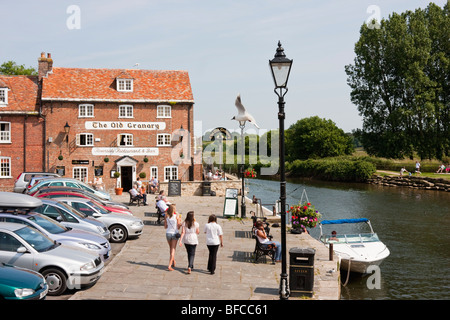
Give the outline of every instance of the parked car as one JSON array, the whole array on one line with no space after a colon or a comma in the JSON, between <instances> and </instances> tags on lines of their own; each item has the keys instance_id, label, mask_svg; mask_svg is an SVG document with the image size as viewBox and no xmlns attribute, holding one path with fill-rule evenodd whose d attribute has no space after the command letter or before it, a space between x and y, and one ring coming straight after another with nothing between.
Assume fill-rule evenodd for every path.
<instances>
[{"instance_id":1,"label":"parked car","mask_svg":"<svg viewBox=\"0 0 450 320\"><path fill-rule=\"evenodd\" d=\"M124 209L130 211L128 206L124 203L105 200L100 198L94 194L90 192L80 189L71 187L61 186L51 186L47 187L43 187L38 190L33 196L35 197L39 197L44 194L51 193L58 193L62 192L73 195L78 197L82 197L91 199L101 203L102 205L110 207L116 207L119 209ZM48 198L57 198L55 195Z\"/></svg>"},{"instance_id":2,"label":"parked car","mask_svg":"<svg viewBox=\"0 0 450 320\"><path fill-rule=\"evenodd\" d=\"M30 270L0 263L0 300L42 300L46 298L48 291L48 286L43 276L37 272Z\"/></svg>"},{"instance_id":3,"label":"parked car","mask_svg":"<svg viewBox=\"0 0 450 320\"><path fill-rule=\"evenodd\" d=\"M108 240L97 233L74 229L65 227L56 221L38 213L32 212L24 214L8 213L4 211L0 213L0 223L4 222L21 223L37 229L49 238L62 244L75 246L91 250L97 253L105 262L110 256L111 246Z\"/></svg>"},{"instance_id":4,"label":"parked car","mask_svg":"<svg viewBox=\"0 0 450 320\"><path fill-rule=\"evenodd\" d=\"M61 176L55 173L41 172L22 172L16 179L13 191L19 193L23 193L25 190L27 185L30 181L32 177L59 177Z\"/></svg>"},{"instance_id":5,"label":"parked car","mask_svg":"<svg viewBox=\"0 0 450 320\"><path fill-rule=\"evenodd\" d=\"M98 220L84 215L65 203L55 199L35 198L42 201L42 205L32 211L40 213L55 220L59 222L64 226L69 227L73 229L78 229L93 232L99 234L108 240L110 239L110 232L103 222Z\"/></svg>"},{"instance_id":6,"label":"parked car","mask_svg":"<svg viewBox=\"0 0 450 320\"><path fill-rule=\"evenodd\" d=\"M110 242L124 242L130 237L136 237L142 234L143 228L143 221L137 217L110 212L90 200L81 198L61 198L61 200L87 216L95 218L104 223L110 231L111 235Z\"/></svg>"},{"instance_id":7,"label":"parked car","mask_svg":"<svg viewBox=\"0 0 450 320\"><path fill-rule=\"evenodd\" d=\"M100 190L96 190L90 186L76 179L66 178L47 178L49 179L44 179L40 181L26 192L30 195L34 195L40 188L48 186L65 186L72 187L84 190L94 194L102 199L110 201L112 197L107 193Z\"/></svg>"},{"instance_id":8,"label":"parked car","mask_svg":"<svg viewBox=\"0 0 450 320\"><path fill-rule=\"evenodd\" d=\"M0 262L36 271L42 274L48 283L49 288L48 295L60 295L67 289L78 289L84 286L95 284L101 276L104 267L104 263L100 257L91 251L70 246L66 246L52 240L37 230L26 225L14 223L2 223L0 226Z\"/></svg>"}]
</instances>

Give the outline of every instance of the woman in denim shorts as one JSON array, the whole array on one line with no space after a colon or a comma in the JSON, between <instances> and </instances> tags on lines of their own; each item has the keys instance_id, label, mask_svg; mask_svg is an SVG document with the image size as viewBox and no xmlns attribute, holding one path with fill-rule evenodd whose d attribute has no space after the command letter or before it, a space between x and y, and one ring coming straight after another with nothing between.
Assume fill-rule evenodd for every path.
<instances>
[{"instance_id":1,"label":"woman in denim shorts","mask_svg":"<svg viewBox=\"0 0 450 320\"><path fill-rule=\"evenodd\" d=\"M176 214L176 208L175 204L171 204L166 212L164 223L164 227L166 228L166 238L169 245L170 252L170 256L168 270L173 271L176 264L175 261L175 253L176 247L178 240L176 234L180 234L178 230L181 225L181 214Z\"/></svg>"}]
</instances>

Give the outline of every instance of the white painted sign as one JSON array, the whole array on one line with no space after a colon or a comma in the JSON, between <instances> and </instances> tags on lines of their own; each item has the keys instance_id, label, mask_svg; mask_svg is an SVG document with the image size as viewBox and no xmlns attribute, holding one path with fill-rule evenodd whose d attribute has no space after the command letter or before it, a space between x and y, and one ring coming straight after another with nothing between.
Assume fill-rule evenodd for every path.
<instances>
[{"instance_id":1,"label":"white painted sign","mask_svg":"<svg viewBox=\"0 0 450 320\"><path fill-rule=\"evenodd\" d=\"M92 150L92 154L94 155L111 156L123 156L127 155L130 156L140 155L145 156L155 156L159 155L159 149L157 148L142 148L134 147L136 148L130 147L132 148L126 147L127 148L113 147L93 147Z\"/></svg>"},{"instance_id":2,"label":"white painted sign","mask_svg":"<svg viewBox=\"0 0 450 320\"><path fill-rule=\"evenodd\" d=\"M166 126L165 122L134 122L112 121L85 121L85 129L96 130L137 130L165 130Z\"/></svg>"}]
</instances>

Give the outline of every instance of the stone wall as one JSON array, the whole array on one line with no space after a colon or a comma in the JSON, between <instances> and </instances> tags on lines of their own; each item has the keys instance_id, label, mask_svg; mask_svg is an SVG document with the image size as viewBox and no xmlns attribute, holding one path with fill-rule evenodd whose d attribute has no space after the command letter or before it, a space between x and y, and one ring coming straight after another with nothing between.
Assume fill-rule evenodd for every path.
<instances>
[{"instance_id":1,"label":"stone wall","mask_svg":"<svg viewBox=\"0 0 450 320\"><path fill-rule=\"evenodd\" d=\"M385 176L383 177L378 175L373 178L368 180L369 183L373 184L386 186L415 188L419 189L434 190L445 191L450 192L450 180L425 177L415 176L407 176L401 178L397 176Z\"/></svg>"},{"instance_id":2,"label":"stone wall","mask_svg":"<svg viewBox=\"0 0 450 320\"><path fill-rule=\"evenodd\" d=\"M225 181L209 181L211 184L211 191L214 191L216 194L216 196L225 196L225 192L227 188L231 188L238 189L240 193L242 184L240 180L227 180ZM201 196L203 193L202 185L203 181L181 181L181 195L184 196L190 195L197 196ZM160 190L164 190L166 195L168 194L168 182L160 182Z\"/></svg>"}]
</instances>

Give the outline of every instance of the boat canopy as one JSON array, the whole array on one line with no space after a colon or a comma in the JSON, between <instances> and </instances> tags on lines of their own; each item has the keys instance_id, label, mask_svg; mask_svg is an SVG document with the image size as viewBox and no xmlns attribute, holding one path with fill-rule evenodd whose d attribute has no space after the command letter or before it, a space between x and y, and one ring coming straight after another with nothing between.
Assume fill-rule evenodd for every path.
<instances>
[{"instance_id":1,"label":"boat canopy","mask_svg":"<svg viewBox=\"0 0 450 320\"><path fill-rule=\"evenodd\" d=\"M319 223L321 224L339 224L350 223L354 223L369 222L369 219L365 218L359 218L355 219L346 219L328 220L324 220Z\"/></svg>"}]
</instances>

